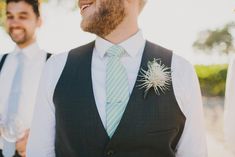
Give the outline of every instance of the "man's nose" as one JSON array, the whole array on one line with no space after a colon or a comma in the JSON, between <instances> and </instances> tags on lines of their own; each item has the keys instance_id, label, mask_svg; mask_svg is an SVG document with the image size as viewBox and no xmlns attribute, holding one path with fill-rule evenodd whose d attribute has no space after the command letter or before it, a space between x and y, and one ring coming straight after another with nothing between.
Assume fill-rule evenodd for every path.
<instances>
[{"instance_id":1,"label":"man's nose","mask_svg":"<svg viewBox=\"0 0 235 157\"><path fill-rule=\"evenodd\" d=\"M19 19L15 18L14 18L10 20L9 20L8 24L9 22L9 26L14 27L20 26L20 22L21 23Z\"/></svg>"}]
</instances>

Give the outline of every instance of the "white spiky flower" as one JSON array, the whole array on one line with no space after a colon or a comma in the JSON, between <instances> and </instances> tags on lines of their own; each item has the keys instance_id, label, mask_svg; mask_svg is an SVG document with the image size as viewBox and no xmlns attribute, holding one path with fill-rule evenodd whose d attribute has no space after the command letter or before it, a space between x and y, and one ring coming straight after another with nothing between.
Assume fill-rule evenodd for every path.
<instances>
[{"instance_id":1,"label":"white spiky flower","mask_svg":"<svg viewBox=\"0 0 235 157\"><path fill-rule=\"evenodd\" d=\"M170 68L161 63L161 60L159 59L155 59L154 57L153 61L149 61L148 64L148 70L141 69L141 74L140 78L142 79L138 80L142 83L138 86L142 89L143 88L145 88L144 95L145 98L150 88L153 88L156 94L160 96L160 92L165 93L165 91L169 90L169 87L171 83L171 72Z\"/></svg>"}]
</instances>

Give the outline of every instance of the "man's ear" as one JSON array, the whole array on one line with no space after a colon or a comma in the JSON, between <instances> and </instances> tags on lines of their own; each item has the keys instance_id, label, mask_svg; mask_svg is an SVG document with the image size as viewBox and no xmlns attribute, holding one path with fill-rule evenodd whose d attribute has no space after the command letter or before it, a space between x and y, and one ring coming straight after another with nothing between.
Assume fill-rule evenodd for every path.
<instances>
[{"instance_id":1,"label":"man's ear","mask_svg":"<svg viewBox=\"0 0 235 157\"><path fill-rule=\"evenodd\" d=\"M37 22L37 26L40 27L41 27L41 26L43 22L41 17L38 17Z\"/></svg>"},{"instance_id":2,"label":"man's ear","mask_svg":"<svg viewBox=\"0 0 235 157\"><path fill-rule=\"evenodd\" d=\"M132 3L134 3L139 0L124 0L125 2L126 3L130 5Z\"/></svg>"},{"instance_id":3,"label":"man's ear","mask_svg":"<svg viewBox=\"0 0 235 157\"><path fill-rule=\"evenodd\" d=\"M130 11L132 15L133 12L135 12L135 14L139 14L140 11L138 10L140 10L139 5L139 1L141 0L124 0L124 3L128 13L128 11Z\"/></svg>"}]
</instances>

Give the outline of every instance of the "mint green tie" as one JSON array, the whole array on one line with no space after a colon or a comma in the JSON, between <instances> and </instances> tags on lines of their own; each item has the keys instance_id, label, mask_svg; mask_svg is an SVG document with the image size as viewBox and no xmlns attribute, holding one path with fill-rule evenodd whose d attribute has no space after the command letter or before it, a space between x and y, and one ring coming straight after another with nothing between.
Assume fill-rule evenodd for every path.
<instances>
[{"instance_id":1,"label":"mint green tie","mask_svg":"<svg viewBox=\"0 0 235 157\"><path fill-rule=\"evenodd\" d=\"M120 59L125 53L125 50L121 47L117 45L115 45L108 49L106 53L107 53L108 59L106 71L106 110L107 132L110 138L111 137L112 137L120 121L126 107L129 97L129 90L128 79L126 71L124 66L121 64Z\"/></svg>"}]
</instances>

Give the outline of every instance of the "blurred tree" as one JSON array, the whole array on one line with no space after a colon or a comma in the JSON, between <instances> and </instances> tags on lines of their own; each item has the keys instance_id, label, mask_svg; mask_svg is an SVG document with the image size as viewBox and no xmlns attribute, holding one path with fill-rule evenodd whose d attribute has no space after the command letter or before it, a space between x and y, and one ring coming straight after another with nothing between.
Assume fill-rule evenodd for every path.
<instances>
[{"instance_id":1,"label":"blurred tree","mask_svg":"<svg viewBox=\"0 0 235 157\"><path fill-rule=\"evenodd\" d=\"M5 14L5 0L0 0L0 26L3 25L4 18Z\"/></svg>"},{"instance_id":2,"label":"blurred tree","mask_svg":"<svg viewBox=\"0 0 235 157\"><path fill-rule=\"evenodd\" d=\"M235 23L233 22L227 24L221 28L218 28L214 30L206 30L199 33L198 38L193 44L193 46L194 48L203 52L209 53L210 52L217 52L224 53L229 54L227 53L235 52L234 37L233 39L232 31L235 27Z\"/></svg>"}]
</instances>

